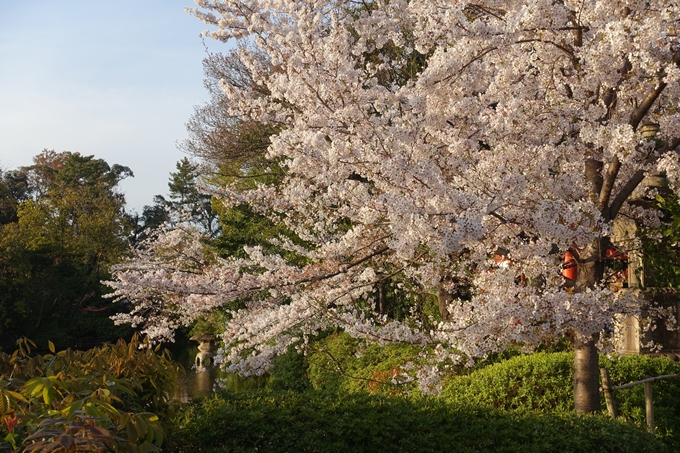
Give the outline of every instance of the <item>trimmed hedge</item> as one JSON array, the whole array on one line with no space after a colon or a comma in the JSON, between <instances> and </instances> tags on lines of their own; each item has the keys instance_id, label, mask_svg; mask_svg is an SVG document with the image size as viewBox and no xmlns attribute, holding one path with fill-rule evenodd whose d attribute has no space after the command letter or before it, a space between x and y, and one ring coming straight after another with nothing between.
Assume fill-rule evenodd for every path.
<instances>
[{"instance_id":1,"label":"trimmed hedge","mask_svg":"<svg viewBox=\"0 0 680 453\"><path fill-rule=\"evenodd\" d=\"M451 377L445 385L441 396L451 404L467 404L489 408L509 410L562 411L574 411L573 382L573 353L536 353L510 359L473 372L468 375ZM656 429L656 435L666 443L671 451L680 451L680 377L654 382L653 389ZM608 368L612 385L616 386L642 379L646 376L656 376L675 373L680 375L680 365L665 357L653 357L636 355L617 357L600 356L600 366ZM646 427L643 385L615 392L620 416L625 420L630 421L642 428ZM607 411L602 397L602 411Z\"/></svg>"},{"instance_id":2,"label":"trimmed hedge","mask_svg":"<svg viewBox=\"0 0 680 453\"><path fill-rule=\"evenodd\" d=\"M476 406L509 410L522 409L532 410L573 411L574 407L573 380L573 353L536 353L517 357L474 371L468 375L454 376L443 385L442 397L453 404L468 404Z\"/></svg>"},{"instance_id":3,"label":"trimmed hedge","mask_svg":"<svg viewBox=\"0 0 680 453\"><path fill-rule=\"evenodd\" d=\"M261 392L248 394L222 393L195 403L185 415L183 427L176 432L168 449L174 452L347 452L493 452L501 453L522 452L665 452L664 446L644 431L634 426L600 416L578 417L572 414L556 413L543 414L529 411L502 411L491 409L453 406L438 398L409 399L361 394L333 395L314 392Z\"/></svg>"},{"instance_id":4,"label":"trimmed hedge","mask_svg":"<svg viewBox=\"0 0 680 453\"><path fill-rule=\"evenodd\" d=\"M680 377L655 381L652 386L656 431L657 437L664 441L670 451L680 452ZM600 365L608 368L612 385L616 386L643 379L648 376L657 376L671 374L680 374L680 363L674 362L666 357L654 357L635 355L631 355L611 359L601 356ZM644 389L641 384L637 386L615 392L619 414L628 420L642 427L646 426ZM604 398L602 398L603 411L605 408Z\"/></svg>"}]
</instances>

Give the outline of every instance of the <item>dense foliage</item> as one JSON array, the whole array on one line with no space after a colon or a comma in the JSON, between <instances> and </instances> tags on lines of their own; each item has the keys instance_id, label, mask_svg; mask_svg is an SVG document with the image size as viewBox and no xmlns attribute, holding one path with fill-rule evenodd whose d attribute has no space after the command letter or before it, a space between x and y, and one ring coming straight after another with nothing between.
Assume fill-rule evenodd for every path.
<instances>
[{"instance_id":1,"label":"dense foliage","mask_svg":"<svg viewBox=\"0 0 680 453\"><path fill-rule=\"evenodd\" d=\"M116 311L102 296L107 290L100 282L109 275L109 267L128 253L128 236L132 225L124 210L125 199L118 189L119 181L133 175L129 168L118 165L111 166L104 160L69 152L44 151L34 158L34 165L0 174L0 204L2 211L0 227L0 346L10 347L20 336L28 336L45 345L49 338L61 348L82 343L83 339L92 343L130 335L130 329L116 328L108 317Z\"/></svg>"},{"instance_id":2,"label":"dense foliage","mask_svg":"<svg viewBox=\"0 0 680 453\"><path fill-rule=\"evenodd\" d=\"M579 417L574 415L518 411L508 412L482 408L453 406L437 399L406 399L360 394L342 395L313 392L300 393L290 392L259 393L255 394L222 393L193 404L171 442L170 451L181 452L332 452L434 452L438 451L467 452L627 452L636 453L665 451L664 446L642 430L626 424L597 416Z\"/></svg>"},{"instance_id":3,"label":"dense foliage","mask_svg":"<svg viewBox=\"0 0 680 453\"><path fill-rule=\"evenodd\" d=\"M18 342L19 348L12 354L0 353L0 443L0 448L8 448L12 451L54 452L59 451L103 451L139 453L158 451L165 438L164 425L168 420L178 369L167 353L150 349L148 342L142 342L135 336L128 344L123 340L85 351L64 350L57 352L51 342L49 355L32 354L31 347L35 344L25 339Z\"/></svg>"},{"instance_id":4,"label":"dense foliage","mask_svg":"<svg viewBox=\"0 0 680 453\"><path fill-rule=\"evenodd\" d=\"M374 344L362 342L346 334L336 333L312 343L310 350L305 358L307 369L306 373L312 387L319 390L339 392L365 392L373 394L403 394L417 389L414 376L408 376L409 371L414 371L413 361L418 359L419 348L408 344L394 344L381 347ZM410 370L403 369L411 362ZM277 360L274 370L279 365Z\"/></svg>"},{"instance_id":5,"label":"dense foliage","mask_svg":"<svg viewBox=\"0 0 680 453\"><path fill-rule=\"evenodd\" d=\"M509 410L531 410L543 412L568 412L574 410L573 395L573 353L536 353L516 357L475 371L467 375L451 377L443 386L442 398L453 405L468 404L479 407ZM669 447L670 451L677 451L680 447L680 404L680 378L655 381L653 387L656 433ZM680 373L680 364L665 357L653 357L637 355L627 355L618 357L600 357L600 366L608 369L612 385L616 386L639 380L645 377ZM634 423L642 429L646 427L644 393L643 386L639 385L629 389L615 391L620 417ZM606 410L602 397L602 412Z\"/></svg>"},{"instance_id":6,"label":"dense foliage","mask_svg":"<svg viewBox=\"0 0 680 453\"><path fill-rule=\"evenodd\" d=\"M646 266L645 285L651 287L680 289L680 204L676 195L666 191L662 194L657 194L654 201L664 214L663 221L658 228L649 228L641 229L637 232L641 239L642 252Z\"/></svg>"},{"instance_id":7,"label":"dense foliage","mask_svg":"<svg viewBox=\"0 0 680 453\"><path fill-rule=\"evenodd\" d=\"M360 342L344 334L333 334L315 341L305 356L298 355L291 351L278 357L270 375L269 388L303 391L312 388L318 391L339 394L359 393L386 396L419 397L419 390L407 376L414 369L409 364L415 353L408 345L390 345L383 348ZM461 367L451 367L449 376L442 382L441 401L454 407L467 406L508 411L535 411L543 413L574 413L573 354L565 352L522 354L517 347L500 356L490 358L472 371ZM626 355L600 357L599 367L607 367L613 387L652 376L680 374L680 364L664 356ZM653 389L657 437L673 451L680 450L680 439L676 436L680 429L680 380L676 378L654 382ZM638 386L615 392L620 418L646 429L646 418L643 386ZM601 414L607 416L603 397L601 403Z\"/></svg>"}]
</instances>

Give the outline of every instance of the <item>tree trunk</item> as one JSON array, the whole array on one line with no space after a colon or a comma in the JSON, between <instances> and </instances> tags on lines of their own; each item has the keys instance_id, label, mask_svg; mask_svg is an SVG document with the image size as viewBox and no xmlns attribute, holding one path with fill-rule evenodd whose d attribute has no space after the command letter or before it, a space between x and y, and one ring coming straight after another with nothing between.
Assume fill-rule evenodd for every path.
<instances>
[{"instance_id":1,"label":"tree trunk","mask_svg":"<svg viewBox=\"0 0 680 453\"><path fill-rule=\"evenodd\" d=\"M585 339L576 335L574 346L574 389L575 407L577 414L584 414L601 411L599 392L599 378L598 351L595 345L596 338ZM605 247L606 239L598 239L581 251L577 260L578 264L578 273L574 288L575 292L583 292L588 288L592 288L602 280L604 275L604 262L603 258Z\"/></svg>"},{"instance_id":2,"label":"tree trunk","mask_svg":"<svg viewBox=\"0 0 680 453\"><path fill-rule=\"evenodd\" d=\"M380 315L386 314L385 300L384 289L384 284L382 281L378 286L378 299L376 303L376 310Z\"/></svg>"},{"instance_id":3,"label":"tree trunk","mask_svg":"<svg viewBox=\"0 0 680 453\"><path fill-rule=\"evenodd\" d=\"M601 407L599 392L599 377L598 352L593 339L585 341L577 337L575 341L574 350L574 389L575 407L577 414L586 414L600 411Z\"/></svg>"}]
</instances>

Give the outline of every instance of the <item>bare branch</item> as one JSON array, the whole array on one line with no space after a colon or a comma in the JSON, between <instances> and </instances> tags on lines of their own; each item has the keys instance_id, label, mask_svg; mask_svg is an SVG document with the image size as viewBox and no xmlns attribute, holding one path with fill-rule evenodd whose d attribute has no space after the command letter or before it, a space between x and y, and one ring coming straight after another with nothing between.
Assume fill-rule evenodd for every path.
<instances>
[{"instance_id":1,"label":"bare branch","mask_svg":"<svg viewBox=\"0 0 680 453\"><path fill-rule=\"evenodd\" d=\"M629 123L633 128L635 130L648 112L658 97L667 85L665 82L660 81L658 85L654 89L650 91L640 105L634 109L630 116ZM678 51L673 54L672 62L680 67L680 51ZM659 80L663 79L665 72L661 71L658 76Z\"/></svg>"}]
</instances>

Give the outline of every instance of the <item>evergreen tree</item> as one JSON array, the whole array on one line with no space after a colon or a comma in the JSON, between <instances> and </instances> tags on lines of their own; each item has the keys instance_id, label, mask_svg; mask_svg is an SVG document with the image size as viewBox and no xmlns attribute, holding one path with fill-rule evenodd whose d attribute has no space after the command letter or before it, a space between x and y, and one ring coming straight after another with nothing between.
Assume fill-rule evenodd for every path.
<instances>
[{"instance_id":1,"label":"evergreen tree","mask_svg":"<svg viewBox=\"0 0 680 453\"><path fill-rule=\"evenodd\" d=\"M21 175L13 190L2 192L2 206L16 204L15 214L0 229L0 292L2 299L0 318L0 344L12 344L19 336L27 336L36 340L48 339L65 346L71 346L78 338L87 337L111 340L117 338L121 330L116 330L108 317L118 308L100 297L106 292L100 281L108 277L109 267L127 255L129 248L127 239L132 227L124 210L125 199L116 187L122 179L133 175L129 168L118 165L110 166L103 160L77 153L45 151L34 159L34 165L20 169L13 174Z\"/></svg>"},{"instance_id":2,"label":"evergreen tree","mask_svg":"<svg viewBox=\"0 0 680 453\"><path fill-rule=\"evenodd\" d=\"M188 216L189 222L195 224L211 238L216 236L219 231L219 226L217 223L217 214L213 212L213 209L210 195L201 190L201 179L199 173L199 165L191 162L186 156L176 164L177 171L171 174L169 185L169 199L165 202L171 210Z\"/></svg>"}]
</instances>

